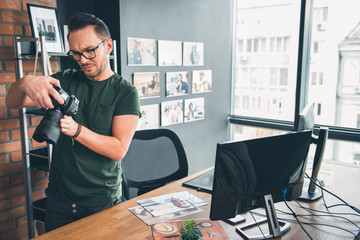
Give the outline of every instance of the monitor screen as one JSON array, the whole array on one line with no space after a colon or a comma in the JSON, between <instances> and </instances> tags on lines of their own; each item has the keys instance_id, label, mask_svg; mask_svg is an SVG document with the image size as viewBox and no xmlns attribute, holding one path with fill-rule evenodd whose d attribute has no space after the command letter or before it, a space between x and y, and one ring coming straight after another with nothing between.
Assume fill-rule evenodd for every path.
<instances>
[{"instance_id":1,"label":"monitor screen","mask_svg":"<svg viewBox=\"0 0 360 240\"><path fill-rule=\"evenodd\" d=\"M311 130L300 132L294 132L285 134L242 141L222 143L217 145L212 197L211 204L210 219L215 220L223 220L234 217L238 214L248 211L252 209L264 206L264 196L268 194L272 195L274 203L283 200L281 193L283 189L287 189L286 200L292 200L301 195L306 165L306 159L311 141Z\"/></svg>"}]
</instances>

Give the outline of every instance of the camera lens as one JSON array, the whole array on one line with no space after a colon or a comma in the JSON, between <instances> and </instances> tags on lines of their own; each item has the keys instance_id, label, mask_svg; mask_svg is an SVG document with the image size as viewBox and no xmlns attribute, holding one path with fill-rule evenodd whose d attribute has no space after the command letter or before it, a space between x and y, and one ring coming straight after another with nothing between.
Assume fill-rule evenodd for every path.
<instances>
[{"instance_id":1,"label":"camera lens","mask_svg":"<svg viewBox=\"0 0 360 240\"><path fill-rule=\"evenodd\" d=\"M47 110L43 118L33 134L33 139L38 142L40 143L45 141L51 144L55 144L57 141L60 135L60 120L63 116L59 108L55 108L53 109Z\"/></svg>"}]
</instances>

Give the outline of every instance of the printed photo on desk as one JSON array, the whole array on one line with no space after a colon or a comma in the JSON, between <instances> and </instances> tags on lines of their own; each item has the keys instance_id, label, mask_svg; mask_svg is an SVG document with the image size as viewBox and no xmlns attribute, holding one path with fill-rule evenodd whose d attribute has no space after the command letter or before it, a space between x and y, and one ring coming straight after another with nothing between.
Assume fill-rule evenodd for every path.
<instances>
[{"instance_id":1,"label":"printed photo on desk","mask_svg":"<svg viewBox=\"0 0 360 240\"><path fill-rule=\"evenodd\" d=\"M139 98L147 98L160 97L160 77L159 72L140 72L138 73L134 73L133 76L133 84L136 88L138 92Z\"/></svg>"},{"instance_id":2,"label":"printed photo on desk","mask_svg":"<svg viewBox=\"0 0 360 240\"><path fill-rule=\"evenodd\" d=\"M183 192L174 193L166 195L162 195L157 197L145 199L143 200L139 200L136 202L146 209L151 215L155 216L159 216L170 213L177 212L188 209L191 209L206 205L208 203L192 194L190 194L186 191L181 191Z\"/></svg>"},{"instance_id":3,"label":"printed photo on desk","mask_svg":"<svg viewBox=\"0 0 360 240\"><path fill-rule=\"evenodd\" d=\"M221 240L225 240L230 239L226 233L223 228L218 221L212 221L208 219L199 219L195 221L198 223L198 232L201 240L208 240L212 239ZM184 221L174 221L170 222L164 222L155 224L151 227L154 240L178 239L180 239L181 235L181 227Z\"/></svg>"},{"instance_id":4,"label":"printed photo on desk","mask_svg":"<svg viewBox=\"0 0 360 240\"><path fill-rule=\"evenodd\" d=\"M197 213L203 211L201 208L192 208L166 214L159 216L154 216L147 211L146 209L141 206L137 206L135 207L129 208L130 213L131 212L146 224L148 225L152 225L161 222L167 221Z\"/></svg>"}]
</instances>

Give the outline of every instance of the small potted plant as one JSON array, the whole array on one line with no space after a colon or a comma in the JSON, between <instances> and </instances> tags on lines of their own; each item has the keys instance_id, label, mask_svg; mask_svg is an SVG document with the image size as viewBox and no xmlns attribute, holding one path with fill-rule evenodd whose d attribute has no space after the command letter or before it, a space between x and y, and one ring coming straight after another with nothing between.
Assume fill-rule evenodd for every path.
<instances>
[{"instance_id":1,"label":"small potted plant","mask_svg":"<svg viewBox=\"0 0 360 240\"><path fill-rule=\"evenodd\" d=\"M197 221L193 219L185 219L181 226L181 231L180 229L181 236L181 240L196 240L200 239L200 234Z\"/></svg>"}]
</instances>

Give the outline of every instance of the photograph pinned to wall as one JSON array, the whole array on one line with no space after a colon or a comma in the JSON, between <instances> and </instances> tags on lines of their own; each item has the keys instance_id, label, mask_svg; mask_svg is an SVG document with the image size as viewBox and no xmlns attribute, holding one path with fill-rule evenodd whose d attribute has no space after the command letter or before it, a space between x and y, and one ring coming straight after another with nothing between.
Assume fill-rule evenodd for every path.
<instances>
[{"instance_id":1,"label":"photograph pinned to wall","mask_svg":"<svg viewBox=\"0 0 360 240\"><path fill-rule=\"evenodd\" d=\"M183 100L181 99L182 100L178 100L163 102L161 104L161 126L166 126L175 124L179 123L183 123Z\"/></svg>"},{"instance_id":2,"label":"photograph pinned to wall","mask_svg":"<svg viewBox=\"0 0 360 240\"><path fill-rule=\"evenodd\" d=\"M184 71L182 72L167 72L166 75L166 96L168 97L170 96L187 95L189 91L188 88L189 85L188 80L188 72Z\"/></svg>"},{"instance_id":3,"label":"photograph pinned to wall","mask_svg":"<svg viewBox=\"0 0 360 240\"><path fill-rule=\"evenodd\" d=\"M195 93L211 92L212 90L212 71L210 70L194 70L192 73L192 92Z\"/></svg>"},{"instance_id":4,"label":"photograph pinned to wall","mask_svg":"<svg viewBox=\"0 0 360 240\"><path fill-rule=\"evenodd\" d=\"M155 39L136 38L132 38L128 37L127 40L127 53L128 65L131 66L135 66L139 65L144 66L156 66L156 43Z\"/></svg>"},{"instance_id":5,"label":"photograph pinned to wall","mask_svg":"<svg viewBox=\"0 0 360 240\"><path fill-rule=\"evenodd\" d=\"M139 98L145 98L160 97L160 79L159 72L142 72L140 73L134 73L133 76L133 85L137 88L138 92Z\"/></svg>"},{"instance_id":6,"label":"photograph pinned to wall","mask_svg":"<svg viewBox=\"0 0 360 240\"><path fill-rule=\"evenodd\" d=\"M67 36L68 34L68 26L66 25L63 26L64 40L64 45L65 53L69 53L67 52L70 50Z\"/></svg>"},{"instance_id":7,"label":"photograph pinned to wall","mask_svg":"<svg viewBox=\"0 0 360 240\"><path fill-rule=\"evenodd\" d=\"M32 30L33 35L36 39L42 36L45 36L45 45L47 52L55 54L63 54L64 52L62 38L58 24L57 19L56 13L56 9L54 8L41 6L27 3L28 13L30 19L30 23Z\"/></svg>"},{"instance_id":8,"label":"photograph pinned to wall","mask_svg":"<svg viewBox=\"0 0 360 240\"><path fill-rule=\"evenodd\" d=\"M204 43L200 42L184 42L183 45L183 65L186 66L203 66L204 64Z\"/></svg>"},{"instance_id":9,"label":"photograph pinned to wall","mask_svg":"<svg viewBox=\"0 0 360 240\"><path fill-rule=\"evenodd\" d=\"M187 122L199 120L203 120L205 116L204 99L205 98L194 98L192 99L185 99L184 108L184 118L185 122Z\"/></svg>"},{"instance_id":10,"label":"photograph pinned to wall","mask_svg":"<svg viewBox=\"0 0 360 240\"><path fill-rule=\"evenodd\" d=\"M135 130L153 129L155 129L159 128L160 121L159 116L159 105L157 104L150 104L152 105L148 105L140 106L140 110L142 115L138 122L137 129Z\"/></svg>"},{"instance_id":11,"label":"photograph pinned to wall","mask_svg":"<svg viewBox=\"0 0 360 240\"><path fill-rule=\"evenodd\" d=\"M181 66L182 64L182 42L180 41L169 41L159 40L158 43L158 65L161 66Z\"/></svg>"}]
</instances>

